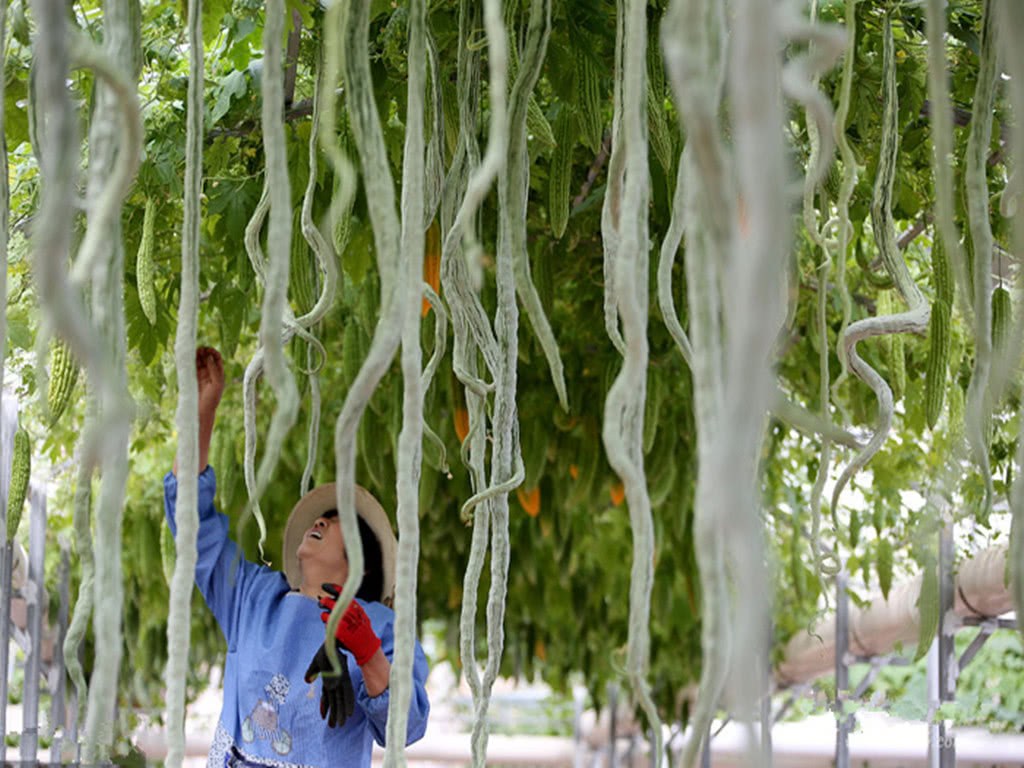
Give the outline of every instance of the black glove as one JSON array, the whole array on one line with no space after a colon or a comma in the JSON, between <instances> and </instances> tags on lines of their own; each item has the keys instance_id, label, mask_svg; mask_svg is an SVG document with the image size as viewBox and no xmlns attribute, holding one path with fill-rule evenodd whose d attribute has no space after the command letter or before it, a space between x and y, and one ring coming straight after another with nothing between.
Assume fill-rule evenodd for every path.
<instances>
[{"instance_id":1,"label":"black glove","mask_svg":"<svg viewBox=\"0 0 1024 768\"><path fill-rule=\"evenodd\" d=\"M320 712L330 728L343 726L347 719L353 714L355 705L355 695L345 657L341 657L341 675L335 675L324 645L321 645L306 671L304 678L306 683L311 683L318 675L322 675L322 690L320 702Z\"/></svg>"}]
</instances>

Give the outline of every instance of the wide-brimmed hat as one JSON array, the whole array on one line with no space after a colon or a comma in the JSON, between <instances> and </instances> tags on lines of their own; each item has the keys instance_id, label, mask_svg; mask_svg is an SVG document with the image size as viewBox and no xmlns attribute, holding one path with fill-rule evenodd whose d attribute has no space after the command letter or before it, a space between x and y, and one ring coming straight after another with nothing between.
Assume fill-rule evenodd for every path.
<instances>
[{"instance_id":1,"label":"wide-brimmed hat","mask_svg":"<svg viewBox=\"0 0 1024 768\"><path fill-rule=\"evenodd\" d=\"M301 565L297 555L297 550L305 533L313 524L315 520L326 512L337 509L336 490L335 483L328 483L315 488L303 496L294 507L286 524L283 537L283 556L284 572L290 586L297 590L301 584ZM382 572L382 587L380 596L375 599L389 606L393 604L397 542L389 518L376 498L364 488L357 485L355 489L356 512L376 537L381 556Z\"/></svg>"}]
</instances>

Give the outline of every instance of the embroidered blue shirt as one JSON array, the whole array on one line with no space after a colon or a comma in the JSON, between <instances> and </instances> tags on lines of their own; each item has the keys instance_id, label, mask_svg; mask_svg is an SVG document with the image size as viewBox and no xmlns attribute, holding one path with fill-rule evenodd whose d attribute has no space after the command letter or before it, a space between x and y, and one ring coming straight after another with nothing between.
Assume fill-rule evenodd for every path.
<instances>
[{"instance_id":1,"label":"embroidered blue shirt","mask_svg":"<svg viewBox=\"0 0 1024 768\"><path fill-rule=\"evenodd\" d=\"M273 766L371 766L372 740L384 746L390 691L369 697L360 669L349 653L344 653L357 699L355 711L342 727L329 728L319 713L321 679L307 685L302 677L325 637L317 601L291 590L282 573L239 558L236 544L229 537L229 519L214 508L215 474L209 466L198 477L199 534L195 582L224 633L228 648L223 684L223 706L208 765L218 768L236 763ZM414 690L410 702L407 743L420 739L425 730L430 707L424 685L429 670L424 652L417 641L413 672ZM394 611L380 603L361 601L390 661L394 650ZM176 477L170 472L164 479L166 517L172 531L176 531L175 512L177 493Z\"/></svg>"}]
</instances>

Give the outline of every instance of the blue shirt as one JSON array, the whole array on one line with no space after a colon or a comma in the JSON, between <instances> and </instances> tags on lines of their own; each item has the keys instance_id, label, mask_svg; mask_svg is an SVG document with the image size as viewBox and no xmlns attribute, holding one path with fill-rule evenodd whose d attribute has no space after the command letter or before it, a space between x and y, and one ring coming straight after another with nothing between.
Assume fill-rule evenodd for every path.
<instances>
[{"instance_id":1,"label":"blue shirt","mask_svg":"<svg viewBox=\"0 0 1024 768\"><path fill-rule=\"evenodd\" d=\"M291 590L283 573L239 559L237 546L228 536L229 519L214 508L215 474L209 466L198 477L199 532L195 581L223 632L228 648L223 681L224 697L222 710L209 757L208 766L245 765L268 766L371 766L372 740L384 746L390 691L369 697L360 669L350 654L344 653L357 699L354 713L342 727L329 728L319 712L321 678L308 685L303 678L308 665L324 641L325 631L317 601ZM417 641L415 651L407 743L420 739L425 731L430 706L424 686L428 670L425 654ZM361 601L389 661L394 653L394 611L380 603ZM176 531L177 478L170 472L164 479L166 517L172 531Z\"/></svg>"}]
</instances>

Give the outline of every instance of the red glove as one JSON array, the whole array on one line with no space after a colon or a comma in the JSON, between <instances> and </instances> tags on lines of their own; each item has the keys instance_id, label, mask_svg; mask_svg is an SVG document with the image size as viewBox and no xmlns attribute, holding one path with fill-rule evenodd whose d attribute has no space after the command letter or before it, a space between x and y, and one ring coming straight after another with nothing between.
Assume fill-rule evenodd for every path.
<instances>
[{"instance_id":1,"label":"red glove","mask_svg":"<svg viewBox=\"0 0 1024 768\"><path fill-rule=\"evenodd\" d=\"M381 641L374 631L369 618L360 604L353 599L344 613L336 629L336 638L340 644L352 653L358 665L362 666L370 660L381 646ZM341 590L339 585L325 583L321 586L331 597L322 598L317 602L324 611L321 615L322 621L326 624Z\"/></svg>"}]
</instances>

